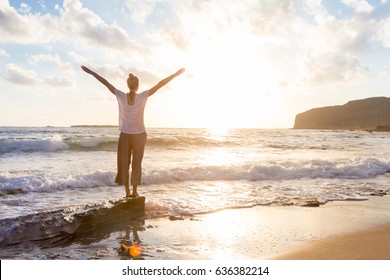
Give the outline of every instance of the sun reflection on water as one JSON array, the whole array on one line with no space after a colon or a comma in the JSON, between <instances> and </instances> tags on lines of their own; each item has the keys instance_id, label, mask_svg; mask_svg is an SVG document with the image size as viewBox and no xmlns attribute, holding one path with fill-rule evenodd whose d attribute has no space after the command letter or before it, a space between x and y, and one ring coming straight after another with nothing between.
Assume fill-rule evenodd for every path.
<instances>
[{"instance_id":1,"label":"sun reflection on water","mask_svg":"<svg viewBox=\"0 0 390 280\"><path fill-rule=\"evenodd\" d=\"M247 232L248 227L244 227L239 221L242 219L241 214L236 211L231 211L227 210L214 213L208 217L207 222L207 234L213 240L209 240L214 244L213 248L219 248L213 252L209 257L212 259L227 259L238 258L242 257L245 253L240 247L241 242L244 240L248 233Z\"/></svg>"},{"instance_id":2,"label":"sun reflection on water","mask_svg":"<svg viewBox=\"0 0 390 280\"><path fill-rule=\"evenodd\" d=\"M211 137L211 138L215 139L217 138L221 138L229 136L230 132L230 128L223 126L219 126L217 127L212 127L208 128L208 131Z\"/></svg>"},{"instance_id":3,"label":"sun reflection on water","mask_svg":"<svg viewBox=\"0 0 390 280\"><path fill-rule=\"evenodd\" d=\"M203 165L224 165L231 164L235 161L236 155L232 152L231 152L224 148L215 148L205 152L203 157L200 163Z\"/></svg>"}]
</instances>

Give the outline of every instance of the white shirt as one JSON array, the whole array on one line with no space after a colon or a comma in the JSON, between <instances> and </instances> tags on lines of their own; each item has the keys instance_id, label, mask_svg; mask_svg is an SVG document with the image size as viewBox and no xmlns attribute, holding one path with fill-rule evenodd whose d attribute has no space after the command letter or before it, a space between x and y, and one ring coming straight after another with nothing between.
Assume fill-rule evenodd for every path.
<instances>
[{"instance_id":1,"label":"white shirt","mask_svg":"<svg viewBox=\"0 0 390 280\"><path fill-rule=\"evenodd\" d=\"M115 94L117 98L118 102L119 114L119 130L127 134L137 134L142 133L146 131L144 124L144 110L147 100L149 96L149 90L141 92L140 94L135 94L135 100L133 105L129 105L127 99L127 94L115 88Z\"/></svg>"}]
</instances>

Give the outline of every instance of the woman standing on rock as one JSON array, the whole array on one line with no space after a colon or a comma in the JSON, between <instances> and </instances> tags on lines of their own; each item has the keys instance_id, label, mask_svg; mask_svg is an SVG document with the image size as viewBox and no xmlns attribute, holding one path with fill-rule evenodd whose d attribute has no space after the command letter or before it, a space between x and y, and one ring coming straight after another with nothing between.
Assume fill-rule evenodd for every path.
<instances>
[{"instance_id":1,"label":"woman standing on rock","mask_svg":"<svg viewBox=\"0 0 390 280\"><path fill-rule=\"evenodd\" d=\"M173 79L183 73L186 70L183 68L162 80L153 87L148 90L138 93L139 83L138 77L130 73L127 82L129 92L125 93L117 89L105 79L90 69L83 65L82 70L91 75L108 88L110 92L116 96L119 108L119 125L120 135L118 143L117 160L118 171L115 182L125 186L126 197L138 197L137 187L141 183L142 167L142 162L147 136L144 121L144 110L148 97L154 94L154 93ZM132 188L132 192L130 194L129 179L131 179ZM130 178L129 173L130 163L132 169Z\"/></svg>"}]
</instances>

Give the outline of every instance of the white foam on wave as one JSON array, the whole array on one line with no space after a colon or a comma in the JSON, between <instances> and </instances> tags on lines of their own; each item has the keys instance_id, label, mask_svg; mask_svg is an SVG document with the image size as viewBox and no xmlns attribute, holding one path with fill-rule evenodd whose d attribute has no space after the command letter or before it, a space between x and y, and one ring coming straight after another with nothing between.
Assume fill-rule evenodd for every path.
<instances>
[{"instance_id":1,"label":"white foam on wave","mask_svg":"<svg viewBox=\"0 0 390 280\"><path fill-rule=\"evenodd\" d=\"M6 139L0 139L0 154L8 153L33 152L55 152L67 150L76 151L87 151L91 150L106 151L112 151L117 149L117 145L118 137L110 135L84 135L86 136L74 135L62 136L58 134L55 134L48 137L42 138L24 138L22 137ZM211 139L184 137L178 137L171 136L159 137L149 136L147 143L147 146L151 148L166 148L172 147L176 148L207 147L212 147L230 144L232 142L221 142Z\"/></svg>"},{"instance_id":2,"label":"white foam on wave","mask_svg":"<svg viewBox=\"0 0 390 280\"><path fill-rule=\"evenodd\" d=\"M113 185L115 173L111 172L96 171L91 173L74 175L62 175L50 174L43 172L33 171L25 174L8 173L0 175L0 190L12 190L19 189L28 192L50 192L70 188L90 188L100 186L106 186Z\"/></svg>"},{"instance_id":3,"label":"white foam on wave","mask_svg":"<svg viewBox=\"0 0 390 280\"><path fill-rule=\"evenodd\" d=\"M0 139L0 154L9 153L32 152L55 152L68 150L77 151L100 150L116 150L117 144L117 139L112 137L93 137L71 138L67 138L63 139L60 135L56 135L51 137L42 139Z\"/></svg>"},{"instance_id":4,"label":"white foam on wave","mask_svg":"<svg viewBox=\"0 0 390 280\"><path fill-rule=\"evenodd\" d=\"M69 145L64 142L60 135L55 135L49 138L37 139L0 139L0 152L4 153L17 152L37 152L35 151L51 152L69 149Z\"/></svg>"},{"instance_id":5,"label":"white foam on wave","mask_svg":"<svg viewBox=\"0 0 390 280\"><path fill-rule=\"evenodd\" d=\"M117 137L107 136L101 136L99 137L85 137L71 138L66 140L66 144L67 142L71 147L69 148L74 149L79 149L83 150L85 147L85 150L92 149L90 148L95 148L100 150L104 150L108 147L116 149L118 140Z\"/></svg>"},{"instance_id":6,"label":"white foam on wave","mask_svg":"<svg viewBox=\"0 0 390 280\"><path fill-rule=\"evenodd\" d=\"M390 192L387 182L381 182L375 178L359 180L349 179L309 179L285 180L270 181L270 180L245 182L241 181L221 182L195 182L160 185L153 185L145 190L147 198L146 209L149 216L154 217L173 215L188 216L231 208L242 208L263 205L295 205L299 206L306 205L310 202L315 202L322 204L332 201L339 200L357 201L366 200L373 195L383 195ZM148 191L153 188L158 190L152 192Z\"/></svg>"},{"instance_id":7,"label":"white foam on wave","mask_svg":"<svg viewBox=\"0 0 390 280\"><path fill-rule=\"evenodd\" d=\"M144 168L144 172L142 180L142 184L146 185L157 184L166 184L179 182L202 181L244 181L281 180L291 180L303 178L344 179L357 179L372 178L387 173L390 169L390 162L387 162L372 158L355 158L353 159L333 161L316 160L284 161L277 162L273 161L256 164L252 164L209 166L193 166L180 168L154 169ZM20 189L27 192L31 191L50 192L54 190L59 190L67 188L90 188L96 186L105 186L114 185L116 171L93 171L93 172L68 175L62 174L52 174L48 172L32 170L21 173L14 173L6 172L0 173L0 190L5 190Z\"/></svg>"},{"instance_id":8,"label":"white foam on wave","mask_svg":"<svg viewBox=\"0 0 390 280\"><path fill-rule=\"evenodd\" d=\"M373 158L354 158L350 159L334 161L316 160L284 161L278 162L274 161L255 164L248 164L225 166L197 166L191 167L154 170L148 170L144 177L144 183L151 184L174 182L192 181L194 180L207 181L220 180L224 181L241 180L255 181L260 180L288 180L302 178L337 178L348 179L369 178L384 174L390 170L390 163Z\"/></svg>"}]
</instances>

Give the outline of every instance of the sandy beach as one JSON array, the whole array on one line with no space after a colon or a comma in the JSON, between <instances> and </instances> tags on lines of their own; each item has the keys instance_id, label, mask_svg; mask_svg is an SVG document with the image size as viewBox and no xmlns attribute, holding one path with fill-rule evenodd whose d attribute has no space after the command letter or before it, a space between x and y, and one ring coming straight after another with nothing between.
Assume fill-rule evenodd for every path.
<instances>
[{"instance_id":1,"label":"sandy beach","mask_svg":"<svg viewBox=\"0 0 390 280\"><path fill-rule=\"evenodd\" d=\"M232 209L199 216L190 219L170 221L168 218L146 221L146 229L140 238L148 252L153 258L184 259L351 259L390 259L390 200L388 195L384 197L372 197L365 201L336 201L315 208L299 207L292 206L288 207L258 207L243 209Z\"/></svg>"},{"instance_id":2,"label":"sandy beach","mask_svg":"<svg viewBox=\"0 0 390 280\"><path fill-rule=\"evenodd\" d=\"M274 259L289 260L390 260L390 233L389 212L389 197L383 198L372 198L368 201L350 204L343 202L334 202L326 208L334 208L339 209L339 214L342 216L346 214L351 210L355 209L355 214L349 216L350 220L345 220L345 224L332 233L318 236L318 240L311 241L302 246L296 247L273 257ZM356 222L361 223L357 226Z\"/></svg>"},{"instance_id":3,"label":"sandy beach","mask_svg":"<svg viewBox=\"0 0 390 280\"><path fill-rule=\"evenodd\" d=\"M314 242L310 242L310 244L289 252L281 254L277 259L292 260L390 260L390 224L385 224L387 225L377 227L373 229L352 233L333 236Z\"/></svg>"}]
</instances>

